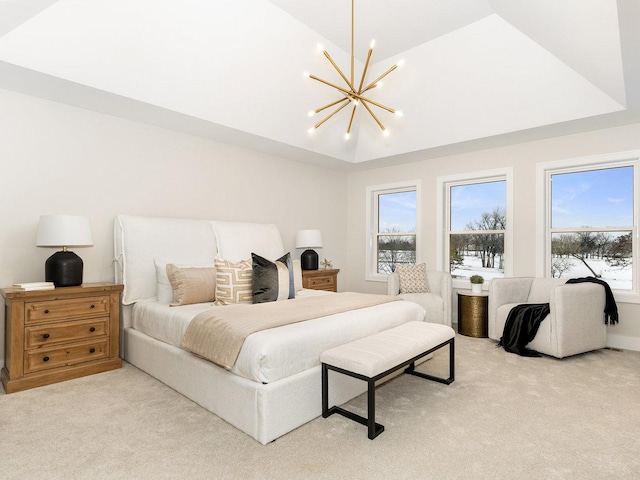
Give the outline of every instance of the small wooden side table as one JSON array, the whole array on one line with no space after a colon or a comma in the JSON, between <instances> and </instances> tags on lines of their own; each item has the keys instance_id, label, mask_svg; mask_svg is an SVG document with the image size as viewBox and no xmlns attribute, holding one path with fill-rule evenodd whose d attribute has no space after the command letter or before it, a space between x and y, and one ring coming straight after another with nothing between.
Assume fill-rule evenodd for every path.
<instances>
[{"instance_id":1,"label":"small wooden side table","mask_svg":"<svg viewBox=\"0 0 640 480\"><path fill-rule=\"evenodd\" d=\"M463 335L467 336L483 338L488 337L488 294L484 293L476 294L458 292L458 332Z\"/></svg>"},{"instance_id":2,"label":"small wooden side table","mask_svg":"<svg viewBox=\"0 0 640 480\"><path fill-rule=\"evenodd\" d=\"M303 288L337 292L337 276L340 270L338 269L320 269L316 270L302 270L302 274Z\"/></svg>"}]
</instances>

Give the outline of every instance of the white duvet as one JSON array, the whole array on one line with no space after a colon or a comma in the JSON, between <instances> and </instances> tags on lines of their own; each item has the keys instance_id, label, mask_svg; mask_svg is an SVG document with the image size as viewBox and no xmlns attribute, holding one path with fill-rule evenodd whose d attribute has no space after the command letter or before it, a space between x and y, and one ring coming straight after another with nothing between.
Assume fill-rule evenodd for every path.
<instances>
[{"instance_id":1,"label":"white duvet","mask_svg":"<svg viewBox=\"0 0 640 480\"><path fill-rule=\"evenodd\" d=\"M269 383L305 370L319 364L320 354L325 350L410 321L423 321L425 314L424 309L416 303L405 301L398 301L297 323L258 332L247 337L231 372L257 382ZM154 301L142 301L136 303L133 310L132 327L158 340L178 346L190 322L198 313L211 308L234 308L234 305L214 306L210 303L173 307ZM299 295L313 295L321 293L311 290L305 290Z\"/></svg>"}]
</instances>

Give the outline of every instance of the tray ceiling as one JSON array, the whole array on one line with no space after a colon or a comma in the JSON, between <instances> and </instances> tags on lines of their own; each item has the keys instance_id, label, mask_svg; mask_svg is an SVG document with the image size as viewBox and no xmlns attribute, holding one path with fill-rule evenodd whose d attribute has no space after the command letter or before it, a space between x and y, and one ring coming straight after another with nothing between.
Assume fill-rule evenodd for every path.
<instances>
[{"instance_id":1,"label":"tray ceiling","mask_svg":"<svg viewBox=\"0 0 640 480\"><path fill-rule=\"evenodd\" d=\"M385 138L369 115L361 111L349 142L342 139L350 116L346 108L311 135L306 131L314 122L306 112L337 99L335 90L303 77L304 70L339 84L341 80L323 56L317 53L315 44L322 43L343 70L348 71L351 46L351 1L261 0L214 2L207 0L0 0L0 88L8 89L301 160L330 165L379 165L638 121L640 9L635 1L567 0L406 0L402 1L360 0L355 1L355 38L356 78L360 75L370 39L377 39L369 80L402 58L405 66L387 77L383 88L372 91L371 98L403 111L401 119L381 110L378 116L392 134Z\"/></svg>"}]
</instances>

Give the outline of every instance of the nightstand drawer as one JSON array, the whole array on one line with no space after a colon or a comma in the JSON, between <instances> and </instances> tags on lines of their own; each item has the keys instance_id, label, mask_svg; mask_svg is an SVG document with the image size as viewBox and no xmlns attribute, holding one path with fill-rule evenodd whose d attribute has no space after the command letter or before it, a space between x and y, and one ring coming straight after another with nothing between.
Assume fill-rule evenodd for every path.
<instances>
[{"instance_id":1,"label":"nightstand drawer","mask_svg":"<svg viewBox=\"0 0 640 480\"><path fill-rule=\"evenodd\" d=\"M303 270L302 273L303 288L336 292L337 290L337 276L340 270L338 269L323 269L321 270Z\"/></svg>"},{"instance_id":2,"label":"nightstand drawer","mask_svg":"<svg viewBox=\"0 0 640 480\"><path fill-rule=\"evenodd\" d=\"M25 324L41 323L51 321L64 320L76 318L86 318L109 315L109 298L105 296L98 296L94 297L86 297L58 300L31 302L25 303Z\"/></svg>"},{"instance_id":3,"label":"nightstand drawer","mask_svg":"<svg viewBox=\"0 0 640 480\"><path fill-rule=\"evenodd\" d=\"M25 364L24 366L25 374L58 367L72 365L80 363L108 357L108 337L98 341L75 344L57 348L44 349L39 349L29 352L25 352Z\"/></svg>"},{"instance_id":4,"label":"nightstand drawer","mask_svg":"<svg viewBox=\"0 0 640 480\"><path fill-rule=\"evenodd\" d=\"M335 276L318 276L309 279L309 288L318 289L331 289L335 287Z\"/></svg>"},{"instance_id":5,"label":"nightstand drawer","mask_svg":"<svg viewBox=\"0 0 640 480\"><path fill-rule=\"evenodd\" d=\"M25 328L25 349L28 350L33 348L51 344L75 342L108 335L108 317L99 319L47 325L42 325Z\"/></svg>"}]
</instances>

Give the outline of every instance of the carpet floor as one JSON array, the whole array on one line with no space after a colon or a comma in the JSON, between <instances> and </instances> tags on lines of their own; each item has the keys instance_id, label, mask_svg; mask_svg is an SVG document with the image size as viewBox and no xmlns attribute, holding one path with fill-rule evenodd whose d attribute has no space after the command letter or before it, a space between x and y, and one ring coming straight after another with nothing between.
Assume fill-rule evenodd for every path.
<instances>
[{"instance_id":1,"label":"carpet floor","mask_svg":"<svg viewBox=\"0 0 640 480\"><path fill-rule=\"evenodd\" d=\"M385 432L372 441L367 438L366 428L339 415L317 419L264 446L128 363L118 370L0 397L0 479L394 479L640 479L640 352L601 350L564 359L519 357L497 348L492 340L456 336L456 381L448 386L404 374L377 388L377 421L385 425ZM448 353L445 348L419 369L444 376L448 367ZM349 402L348 407L366 416L366 397L362 395Z\"/></svg>"}]
</instances>

